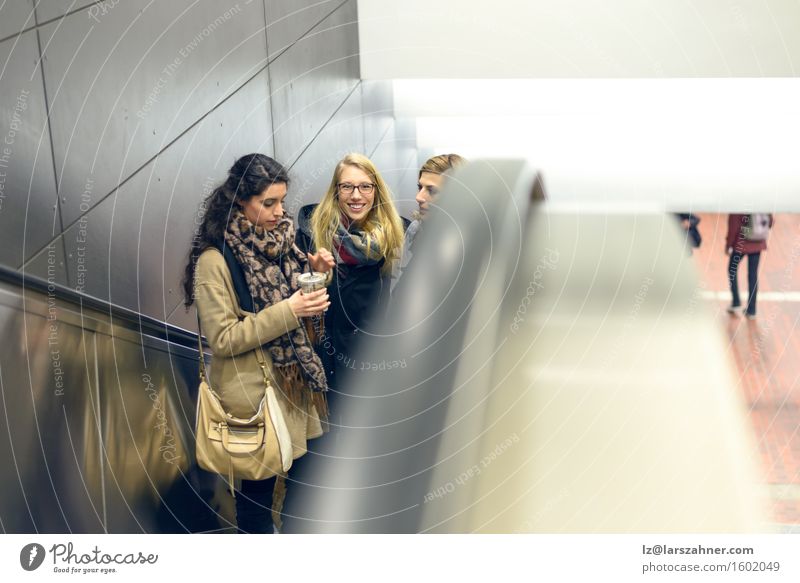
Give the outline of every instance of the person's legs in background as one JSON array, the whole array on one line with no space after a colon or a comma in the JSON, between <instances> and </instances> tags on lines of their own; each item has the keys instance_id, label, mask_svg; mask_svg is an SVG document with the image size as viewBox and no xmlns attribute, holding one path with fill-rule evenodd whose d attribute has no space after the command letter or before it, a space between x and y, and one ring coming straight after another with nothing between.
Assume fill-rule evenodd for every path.
<instances>
[{"instance_id":1,"label":"person's legs in background","mask_svg":"<svg viewBox=\"0 0 800 583\"><path fill-rule=\"evenodd\" d=\"M741 306L738 286L737 273L739 264L743 256L740 252L733 251L730 256L728 270L728 275L729 285L732 296L732 302L728 311L733 311Z\"/></svg>"},{"instance_id":2,"label":"person's legs in background","mask_svg":"<svg viewBox=\"0 0 800 583\"><path fill-rule=\"evenodd\" d=\"M747 315L752 317L756 315L756 299L758 288L758 270L760 259L760 252L748 254L748 289L749 293L746 311Z\"/></svg>"},{"instance_id":3,"label":"person's legs in background","mask_svg":"<svg viewBox=\"0 0 800 583\"><path fill-rule=\"evenodd\" d=\"M273 523L271 513L273 493L276 477L263 480L242 480L240 488L235 496L237 525L239 533L267 534L273 534Z\"/></svg>"}]
</instances>

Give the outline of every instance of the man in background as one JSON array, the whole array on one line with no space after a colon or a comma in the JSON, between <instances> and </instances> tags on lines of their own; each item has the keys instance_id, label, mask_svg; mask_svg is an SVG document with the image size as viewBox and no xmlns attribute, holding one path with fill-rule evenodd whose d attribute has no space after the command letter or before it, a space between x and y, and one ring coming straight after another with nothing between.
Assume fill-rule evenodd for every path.
<instances>
[{"instance_id":1,"label":"man in background","mask_svg":"<svg viewBox=\"0 0 800 583\"><path fill-rule=\"evenodd\" d=\"M443 187L446 180L453 170L465 164L467 160L456 154L446 154L432 157L425 162L419 171L417 186L418 190L415 200L419 207L412 215L412 221L406 230L401 259L395 269L392 278L391 290L394 290L397 283L403 272L407 267L413 255L415 238L421 227L429 210Z\"/></svg>"}]
</instances>

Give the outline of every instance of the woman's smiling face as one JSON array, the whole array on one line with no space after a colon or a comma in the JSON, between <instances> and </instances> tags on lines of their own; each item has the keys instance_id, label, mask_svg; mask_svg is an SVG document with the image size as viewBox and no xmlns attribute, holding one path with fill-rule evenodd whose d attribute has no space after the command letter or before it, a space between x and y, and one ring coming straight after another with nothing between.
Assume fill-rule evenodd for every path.
<instances>
[{"instance_id":1,"label":"woman's smiling face","mask_svg":"<svg viewBox=\"0 0 800 583\"><path fill-rule=\"evenodd\" d=\"M347 165L342 170L338 183L338 201L340 209L351 221L356 222L362 221L369 213L373 207L376 187L369 175L358 167ZM364 194L358 187L361 185L372 185L371 193ZM352 193L346 193L342 192L341 185L351 185L354 187Z\"/></svg>"},{"instance_id":2,"label":"woman's smiling face","mask_svg":"<svg viewBox=\"0 0 800 583\"><path fill-rule=\"evenodd\" d=\"M287 185L284 183L276 183L271 185L260 194L251 198L245 202L240 204L246 217L252 224L263 227L268 230L274 229L278 221L284 217L284 203L287 193Z\"/></svg>"}]
</instances>

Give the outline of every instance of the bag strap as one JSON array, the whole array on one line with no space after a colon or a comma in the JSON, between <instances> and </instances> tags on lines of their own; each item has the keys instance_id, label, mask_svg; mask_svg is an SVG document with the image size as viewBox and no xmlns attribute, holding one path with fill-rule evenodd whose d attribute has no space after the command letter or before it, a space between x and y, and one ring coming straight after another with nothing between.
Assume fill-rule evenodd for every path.
<instances>
[{"instance_id":1,"label":"bag strap","mask_svg":"<svg viewBox=\"0 0 800 583\"><path fill-rule=\"evenodd\" d=\"M199 315L199 311L200 310L196 309L196 313L198 328L198 333L197 337L198 343L198 357L200 365L199 371L200 381L208 381L208 377L205 364L204 353L202 343L202 333L200 319Z\"/></svg>"},{"instance_id":2,"label":"bag strap","mask_svg":"<svg viewBox=\"0 0 800 583\"><path fill-rule=\"evenodd\" d=\"M196 307L196 316L198 328L197 338L198 342L199 377L201 382L208 382L207 374L202 343L202 329L199 315L199 311ZM228 470L228 483L231 495L235 499L235 492L232 460L229 459ZM198 408L200 405L200 396L198 396Z\"/></svg>"},{"instance_id":3,"label":"bag strap","mask_svg":"<svg viewBox=\"0 0 800 583\"><path fill-rule=\"evenodd\" d=\"M242 266L235 257L230 247L225 243L222 248L222 254L228 268L240 308L245 311L253 313L256 312L254 303Z\"/></svg>"},{"instance_id":4,"label":"bag strap","mask_svg":"<svg viewBox=\"0 0 800 583\"><path fill-rule=\"evenodd\" d=\"M255 351L257 360L262 371L263 378L264 382L264 386L265 390L270 386L270 380L267 372L266 363L263 352L263 345L260 345Z\"/></svg>"},{"instance_id":5,"label":"bag strap","mask_svg":"<svg viewBox=\"0 0 800 583\"><path fill-rule=\"evenodd\" d=\"M200 380L208 382L208 376L206 368L202 343L202 332L199 314L199 310L196 308L196 314L198 329L198 333L197 337L198 341L198 358L200 366L199 370ZM262 371L264 381L265 389L270 385L270 380L267 371L266 364L266 360L263 353L263 346L260 346L255 350L256 358Z\"/></svg>"}]
</instances>

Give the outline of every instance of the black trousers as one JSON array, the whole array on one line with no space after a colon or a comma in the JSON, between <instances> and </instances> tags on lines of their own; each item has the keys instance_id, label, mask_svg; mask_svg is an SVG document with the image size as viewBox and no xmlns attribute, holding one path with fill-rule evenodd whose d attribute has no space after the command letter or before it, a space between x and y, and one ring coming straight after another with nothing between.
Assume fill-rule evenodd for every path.
<instances>
[{"instance_id":1,"label":"black trousers","mask_svg":"<svg viewBox=\"0 0 800 583\"><path fill-rule=\"evenodd\" d=\"M747 254L748 262L748 300L746 308L746 313L750 315L756 315L756 300L758 288L758 269L760 258L760 252ZM737 275L739 264L744 256L744 254L733 250L730 256L728 271L728 277L730 288L732 295L732 307L739 307L741 304L738 287L738 280Z\"/></svg>"},{"instance_id":2,"label":"black trousers","mask_svg":"<svg viewBox=\"0 0 800 583\"><path fill-rule=\"evenodd\" d=\"M276 481L276 477L263 480L242 480L240 489L236 493L235 501L238 532L242 534L250 533L257 534L273 534L273 524L271 512L274 486Z\"/></svg>"}]
</instances>

